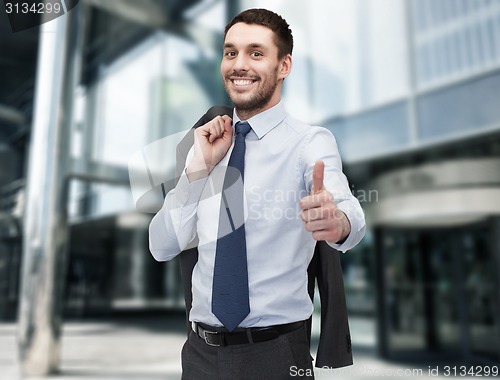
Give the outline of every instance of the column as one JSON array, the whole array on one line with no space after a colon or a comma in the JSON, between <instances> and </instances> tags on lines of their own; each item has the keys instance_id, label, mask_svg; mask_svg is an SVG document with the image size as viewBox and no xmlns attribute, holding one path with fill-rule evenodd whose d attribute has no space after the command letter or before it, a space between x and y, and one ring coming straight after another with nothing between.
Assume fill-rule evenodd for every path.
<instances>
[{"instance_id":1,"label":"column","mask_svg":"<svg viewBox=\"0 0 500 380\"><path fill-rule=\"evenodd\" d=\"M70 12L40 26L40 37L34 103L34 109L29 156L24 224L22 277L19 310L18 333L21 371L26 375L41 376L56 372L60 361L60 345L63 293L65 282L66 258L66 248L68 244L68 231L66 210L68 181L66 176L69 159L70 134L73 94L79 69L79 62L78 58L81 53L81 35L78 31L79 5Z\"/></svg>"}]
</instances>

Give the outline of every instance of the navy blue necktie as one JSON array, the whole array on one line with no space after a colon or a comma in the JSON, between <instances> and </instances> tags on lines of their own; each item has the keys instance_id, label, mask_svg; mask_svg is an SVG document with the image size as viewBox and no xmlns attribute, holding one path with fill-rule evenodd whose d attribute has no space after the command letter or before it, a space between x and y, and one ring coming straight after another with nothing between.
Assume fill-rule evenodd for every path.
<instances>
[{"instance_id":1,"label":"navy blue necktie","mask_svg":"<svg viewBox=\"0 0 500 380\"><path fill-rule=\"evenodd\" d=\"M248 272L246 248L246 240L244 224L243 186L245 149L245 136L252 129L247 122L239 122L235 124L236 136L233 150L230 157L223 185L217 244L214 271L212 295L212 312L229 331L233 331L250 312L248 282Z\"/></svg>"}]
</instances>

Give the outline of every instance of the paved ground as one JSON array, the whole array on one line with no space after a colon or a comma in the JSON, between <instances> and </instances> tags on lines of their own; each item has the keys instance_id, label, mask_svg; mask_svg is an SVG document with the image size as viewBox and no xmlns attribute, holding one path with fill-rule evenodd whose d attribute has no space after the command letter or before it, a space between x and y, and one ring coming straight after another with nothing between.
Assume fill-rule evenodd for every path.
<instances>
[{"instance_id":1,"label":"paved ground","mask_svg":"<svg viewBox=\"0 0 500 380\"><path fill-rule=\"evenodd\" d=\"M56 376L47 377L43 379L72 380L88 379L93 380L178 380L180 376L180 349L185 339L184 320L181 313L162 317L157 316L123 317L106 320L78 322L66 321L63 332L61 372ZM354 366L336 370L317 370L316 379L341 379L394 378L417 377L423 379L446 379L441 365L440 376L429 376L429 363L412 364L390 363L377 359L374 350L375 343L374 324L370 319L350 318L355 362ZM0 324L0 380L18 380L22 378L19 374L18 366L15 323Z\"/></svg>"}]
</instances>

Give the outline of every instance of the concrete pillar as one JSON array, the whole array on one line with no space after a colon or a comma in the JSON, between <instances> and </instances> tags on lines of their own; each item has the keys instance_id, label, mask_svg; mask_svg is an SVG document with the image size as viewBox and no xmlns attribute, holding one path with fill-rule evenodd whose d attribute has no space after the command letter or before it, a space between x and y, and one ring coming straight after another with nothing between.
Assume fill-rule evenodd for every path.
<instances>
[{"instance_id":1,"label":"concrete pillar","mask_svg":"<svg viewBox=\"0 0 500 380\"><path fill-rule=\"evenodd\" d=\"M56 372L59 366L63 292L66 269L66 249L68 241L67 214L67 164L69 160L70 133L73 95L79 68L79 57L82 53L78 30L79 6L70 12L40 26L40 38L34 104L34 109L29 159L24 227L22 278L18 322L18 335L20 352L21 370L25 375L41 376Z\"/></svg>"}]
</instances>

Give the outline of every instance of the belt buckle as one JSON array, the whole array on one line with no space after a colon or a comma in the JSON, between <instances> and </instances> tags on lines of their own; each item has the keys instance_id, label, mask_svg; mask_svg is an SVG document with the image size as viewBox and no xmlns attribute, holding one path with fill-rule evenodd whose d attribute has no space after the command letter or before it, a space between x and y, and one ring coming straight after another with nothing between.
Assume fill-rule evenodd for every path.
<instances>
[{"instance_id":1,"label":"belt buckle","mask_svg":"<svg viewBox=\"0 0 500 380\"><path fill-rule=\"evenodd\" d=\"M206 344L210 346L219 347L224 345L223 338L222 334L217 332L208 331L203 329L203 339L205 340ZM216 336L218 335L220 338L220 342L219 344L210 342L209 339L209 335Z\"/></svg>"}]
</instances>

